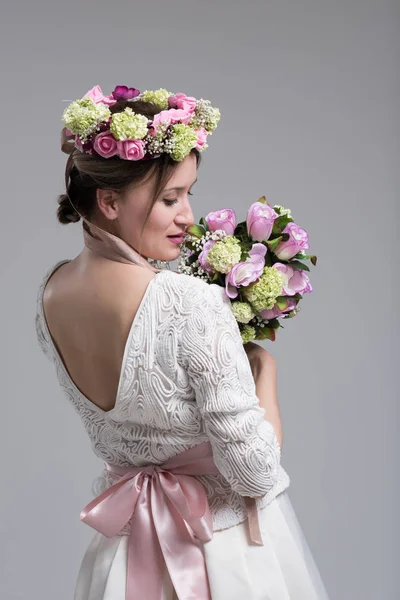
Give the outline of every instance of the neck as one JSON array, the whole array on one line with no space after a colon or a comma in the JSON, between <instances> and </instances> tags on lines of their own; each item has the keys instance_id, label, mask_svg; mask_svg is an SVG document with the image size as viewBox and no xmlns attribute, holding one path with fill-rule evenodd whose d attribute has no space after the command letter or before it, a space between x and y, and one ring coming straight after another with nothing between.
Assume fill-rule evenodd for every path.
<instances>
[{"instance_id":1,"label":"neck","mask_svg":"<svg viewBox=\"0 0 400 600\"><path fill-rule=\"evenodd\" d=\"M146 258L141 255L125 241L84 218L83 220L83 230L85 246L91 251L108 259L129 264L133 264L142 266L157 273L161 270L152 265Z\"/></svg>"}]
</instances>

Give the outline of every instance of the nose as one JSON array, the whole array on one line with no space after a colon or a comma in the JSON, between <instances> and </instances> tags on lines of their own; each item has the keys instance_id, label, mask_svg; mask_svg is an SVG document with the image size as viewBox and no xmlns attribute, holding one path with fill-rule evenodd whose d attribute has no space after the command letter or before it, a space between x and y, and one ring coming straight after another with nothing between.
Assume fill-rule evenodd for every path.
<instances>
[{"instance_id":1,"label":"nose","mask_svg":"<svg viewBox=\"0 0 400 600\"><path fill-rule=\"evenodd\" d=\"M181 225L185 225L186 227L187 228L194 224L194 217L192 209L189 201L187 200L185 204L185 209L180 212L176 217L175 221Z\"/></svg>"}]
</instances>

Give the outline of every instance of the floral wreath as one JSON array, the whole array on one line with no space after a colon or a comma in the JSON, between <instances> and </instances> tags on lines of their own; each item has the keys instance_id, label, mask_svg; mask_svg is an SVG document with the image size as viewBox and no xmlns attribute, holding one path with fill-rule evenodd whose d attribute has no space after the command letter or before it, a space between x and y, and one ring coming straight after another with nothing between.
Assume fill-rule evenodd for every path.
<instances>
[{"instance_id":1,"label":"floral wreath","mask_svg":"<svg viewBox=\"0 0 400 600\"><path fill-rule=\"evenodd\" d=\"M208 147L207 138L217 126L220 118L220 111L207 100L201 99L197 100L182 93L172 94L165 89L141 92L137 89L117 85L111 95L105 96L98 85L87 92L83 98L70 103L64 111L62 118L66 128L66 136L74 141L75 147L82 152L107 158L117 156L122 159L134 161L159 157L162 153L168 153L174 161L181 162L194 148L201 152ZM133 103L138 99L159 106L160 110L150 121L146 116L135 113L129 105L122 112L112 113L109 107L119 101L129 101Z\"/></svg>"}]
</instances>

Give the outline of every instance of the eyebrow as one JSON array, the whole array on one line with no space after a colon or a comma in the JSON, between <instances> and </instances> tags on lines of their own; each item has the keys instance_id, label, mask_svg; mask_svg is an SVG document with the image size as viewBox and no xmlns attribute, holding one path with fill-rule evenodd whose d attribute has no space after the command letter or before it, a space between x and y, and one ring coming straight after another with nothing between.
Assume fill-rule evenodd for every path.
<instances>
[{"instance_id":1,"label":"eyebrow","mask_svg":"<svg viewBox=\"0 0 400 600\"><path fill-rule=\"evenodd\" d=\"M164 192L173 191L183 191L187 188L185 187L171 187L173 188L168 188L163 190ZM198 181L197 177L196 179L189 188L189 189Z\"/></svg>"}]
</instances>

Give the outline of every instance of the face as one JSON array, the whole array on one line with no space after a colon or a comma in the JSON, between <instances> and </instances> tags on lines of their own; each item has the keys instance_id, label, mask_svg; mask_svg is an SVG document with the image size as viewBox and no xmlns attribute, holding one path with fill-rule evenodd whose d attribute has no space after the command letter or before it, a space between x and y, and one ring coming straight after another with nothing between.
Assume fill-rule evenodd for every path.
<instances>
[{"instance_id":1,"label":"face","mask_svg":"<svg viewBox=\"0 0 400 600\"><path fill-rule=\"evenodd\" d=\"M197 171L196 157L190 153L177 167L156 200L142 233L143 224L154 193L154 183L152 179L132 189L116 202L108 203L106 209L102 211L108 219L108 229L114 232L113 224L109 225L110 221L117 217L116 223L119 235L137 251L146 258L168 261L172 261L178 258L180 253L179 244L181 240L168 237L183 233L185 229L194 223L194 218L189 200L192 187L196 181ZM98 204L102 207L101 192Z\"/></svg>"}]
</instances>

